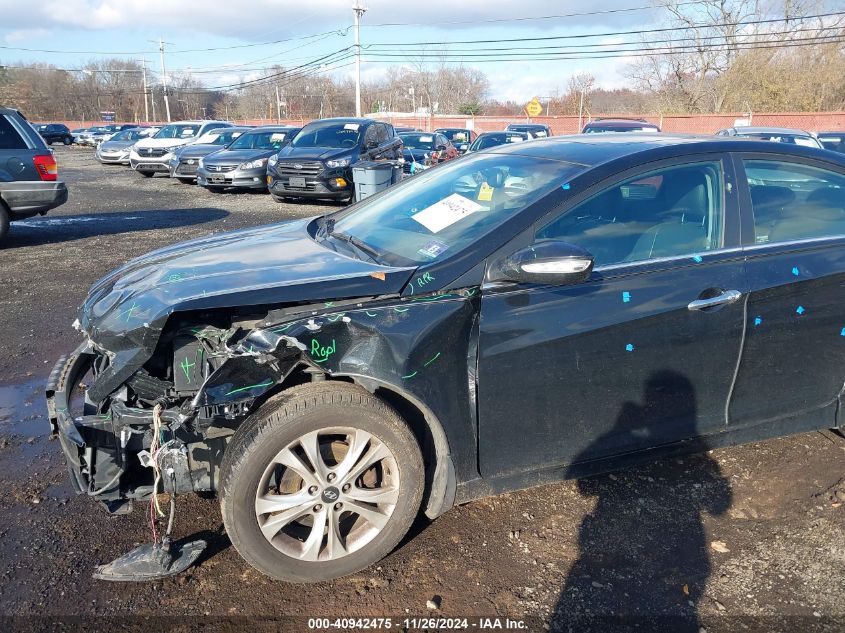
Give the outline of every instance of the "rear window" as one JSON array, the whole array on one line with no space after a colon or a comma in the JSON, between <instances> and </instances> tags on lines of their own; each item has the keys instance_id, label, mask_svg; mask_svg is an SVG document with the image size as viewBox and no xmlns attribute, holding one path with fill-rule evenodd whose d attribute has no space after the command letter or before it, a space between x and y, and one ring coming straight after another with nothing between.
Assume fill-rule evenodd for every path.
<instances>
[{"instance_id":1,"label":"rear window","mask_svg":"<svg viewBox=\"0 0 845 633\"><path fill-rule=\"evenodd\" d=\"M0 115L0 149L27 149L27 144L23 138L13 125L8 115Z\"/></svg>"}]
</instances>

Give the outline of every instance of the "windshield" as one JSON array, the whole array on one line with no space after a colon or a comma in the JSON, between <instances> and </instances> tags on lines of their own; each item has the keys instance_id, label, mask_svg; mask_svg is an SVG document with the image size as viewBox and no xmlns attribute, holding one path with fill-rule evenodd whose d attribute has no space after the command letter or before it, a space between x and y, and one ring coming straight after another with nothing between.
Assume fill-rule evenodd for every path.
<instances>
[{"instance_id":1,"label":"windshield","mask_svg":"<svg viewBox=\"0 0 845 633\"><path fill-rule=\"evenodd\" d=\"M451 141L458 143L465 143L469 141L470 135L467 130L437 130L445 136Z\"/></svg>"},{"instance_id":2,"label":"windshield","mask_svg":"<svg viewBox=\"0 0 845 633\"><path fill-rule=\"evenodd\" d=\"M140 139L142 135L142 131L138 130L127 129L119 132L112 136L110 140L119 141L128 141Z\"/></svg>"},{"instance_id":3,"label":"windshield","mask_svg":"<svg viewBox=\"0 0 845 633\"><path fill-rule=\"evenodd\" d=\"M234 130L226 128L219 128L204 134L197 140L197 144L226 146L245 132L242 130Z\"/></svg>"},{"instance_id":4,"label":"windshield","mask_svg":"<svg viewBox=\"0 0 845 633\"><path fill-rule=\"evenodd\" d=\"M162 127L154 138L170 139L187 138L194 137L198 133L200 126L197 124L175 124Z\"/></svg>"},{"instance_id":5,"label":"windshield","mask_svg":"<svg viewBox=\"0 0 845 633\"><path fill-rule=\"evenodd\" d=\"M291 147L303 147L352 148L358 146L362 131L360 123L321 122L305 126L291 142Z\"/></svg>"},{"instance_id":6,"label":"windshield","mask_svg":"<svg viewBox=\"0 0 845 633\"><path fill-rule=\"evenodd\" d=\"M435 137L431 134L424 134L404 133L399 135L403 143L405 148L412 149L422 149L431 150L435 149Z\"/></svg>"},{"instance_id":7,"label":"windshield","mask_svg":"<svg viewBox=\"0 0 845 633\"><path fill-rule=\"evenodd\" d=\"M284 131L264 131L262 132L252 132L242 135L231 144L228 149L246 149L269 150L279 150L283 145L288 132Z\"/></svg>"},{"instance_id":8,"label":"windshield","mask_svg":"<svg viewBox=\"0 0 845 633\"><path fill-rule=\"evenodd\" d=\"M559 161L508 154L478 154L446 163L434 169L422 172L376 199L357 206L337 220L333 231L356 238L391 259L390 255L402 262L427 263L453 255L465 248L580 172L583 167Z\"/></svg>"},{"instance_id":9,"label":"windshield","mask_svg":"<svg viewBox=\"0 0 845 633\"><path fill-rule=\"evenodd\" d=\"M656 127L646 126L628 126L624 127L604 126L590 126L584 130L584 133L612 133L635 132L656 132L658 131Z\"/></svg>"},{"instance_id":10,"label":"windshield","mask_svg":"<svg viewBox=\"0 0 845 633\"><path fill-rule=\"evenodd\" d=\"M545 127L541 126L528 125L509 125L508 130L512 131L525 132L529 132L535 136L542 137L548 136Z\"/></svg>"},{"instance_id":11,"label":"windshield","mask_svg":"<svg viewBox=\"0 0 845 633\"><path fill-rule=\"evenodd\" d=\"M763 140L793 144L809 147L817 147L821 146L815 138L807 136L808 137L794 135L773 133L738 133L736 137Z\"/></svg>"},{"instance_id":12,"label":"windshield","mask_svg":"<svg viewBox=\"0 0 845 633\"><path fill-rule=\"evenodd\" d=\"M477 151L509 143L520 142L525 140L525 137L521 134L514 134L499 133L495 134L483 134L476 139L470 147L471 151Z\"/></svg>"}]
</instances>

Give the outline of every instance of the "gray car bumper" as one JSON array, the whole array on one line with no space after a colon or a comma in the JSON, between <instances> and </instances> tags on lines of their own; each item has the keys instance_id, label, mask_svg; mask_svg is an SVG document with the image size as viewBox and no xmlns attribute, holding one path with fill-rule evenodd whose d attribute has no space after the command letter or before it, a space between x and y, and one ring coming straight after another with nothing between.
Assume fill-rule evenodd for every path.
<instances>
[{"instance_id":1,"label":"gray car bumper","mask_svg":"<svg viewBox=\"0 0 845 633\"><path fill-rule=\"evenodd\" d=\"M266 189L266 166L253 169L238 169L227 172L211 172L204 167L198 168L196 174L198 185L207 187L208 186L231 187L243 188Z\"/></svg>"},{"instance_id":2,"label":"gray car bumper","mask_svg":"<svg viewBox=\"0 0 845 633\"><path fill-rule=\"evenodd\" d=\"M7 205L12 215L12 219L29 217L38 214L43 214L67 201L68 197L68 190L66 184L61 181L52 182L34 181L15 181L11 182L0 182L0 197Z\"/></svg>"}]
</instances>

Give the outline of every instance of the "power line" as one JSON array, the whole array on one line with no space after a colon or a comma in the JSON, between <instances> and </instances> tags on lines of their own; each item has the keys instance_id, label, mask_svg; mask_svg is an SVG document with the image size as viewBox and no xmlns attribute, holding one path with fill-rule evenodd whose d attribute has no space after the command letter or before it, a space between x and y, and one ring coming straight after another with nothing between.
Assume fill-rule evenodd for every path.
<instances>
[{"instance_id":1,"label":"power line","mask_svg":"<svg viewBox=\"0 0 845 633\"><path fill-rule=\"evenodd\" d=\"M698 29L707 29L736 26L744 26L782 22L787 22L798 18L773 18L769 19L753 20L738 22L730 22L715 24L702 24L685 27L669 27L654 29L647 29L598 33L535 37L453 41L401 42L385 42L373 43L364 47L383 46L408 48L414 46L440 46L456 44L479 44L563 40L632 35L638 35L673 31L678 32L686 32ZM845 11L803 16L802 20L841 16L845 16Z\"/></svg>"},{"instance_id":2,"label":"power line","mask_svg":"<svg viewBox=\"0 0 845 633\"><path fill-rule=\"evenodd\" d=\"M578 12L563 14L528 17L502 18L479 19L456 21L422 22L402 22L361 25L366 28L379 27L416 26L444 26L487 23L505 23L544 20L565 19L563 18L596 16L603 15L661 9L659 5L646 5L634 7L592 11ZM703 4L702 0L695 0L686 2L675 3L675 7Z\"/></svg>"},{"instance_id":3,"label":"power line","mask_svg":"<svg viewBox=\"0 0 845 633\"><path fill-rule=\"evenodd\" d=\"M608 51L585 54L570 51L556 55L552 53L535 53L539 55L555 55L546 57L508 57L508 53L493 53L476 55L471 61L473 64L482 63L518 61L549 61L572 60L647 57L658 55L668 55L687 54L701 50L711 50L718 47L725 48L727 44L707 45L702 47L688 46L670 47L661 49L657 48L622 49L618 52ZM829 35L785 42L781 40L767 41L756 43L730 45L735 50L748 50L782 48L791 48L824 44L834 44L845 43L845 35ZM461 60L472 55L427 54L423 53L409 56L415 58L432 58L447 61ZM394 63L399 58L408 59L408 55L396 54L383 54L367 58L371 62ZM530 52L523 55L535 55Z\"/></svg>"}]
</instances>

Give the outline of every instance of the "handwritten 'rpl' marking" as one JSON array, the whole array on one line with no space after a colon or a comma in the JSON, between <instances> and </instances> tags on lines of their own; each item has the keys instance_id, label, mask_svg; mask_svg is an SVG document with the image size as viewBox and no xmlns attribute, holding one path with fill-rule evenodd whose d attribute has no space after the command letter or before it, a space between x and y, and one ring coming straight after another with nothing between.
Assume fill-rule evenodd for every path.
<instances>
[{"instance_id":1,"label":"handwritten 'rpl' marking","mask_svg":"<svg viewBox=\"0 0 845 633\"><path fill-rule=\"evenodd\" d=\"M318 340L312 339L311 343L310 354L314 358L315 362L320 363L327 361L329 357L336 352L336 344L334 338L329 346L321 346Z\"/></svg>"}]
</instances>

